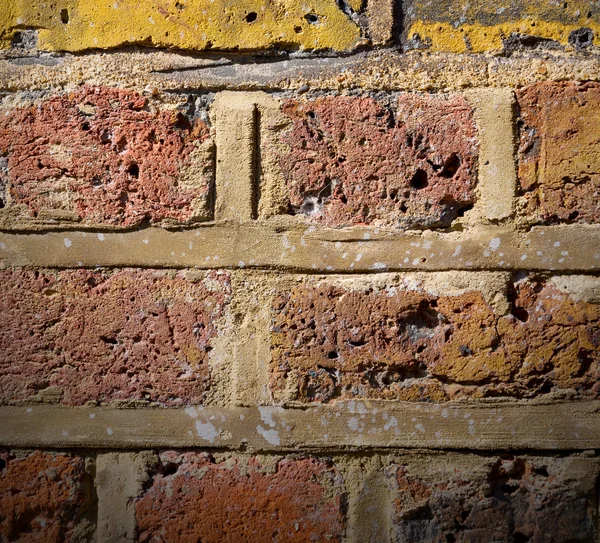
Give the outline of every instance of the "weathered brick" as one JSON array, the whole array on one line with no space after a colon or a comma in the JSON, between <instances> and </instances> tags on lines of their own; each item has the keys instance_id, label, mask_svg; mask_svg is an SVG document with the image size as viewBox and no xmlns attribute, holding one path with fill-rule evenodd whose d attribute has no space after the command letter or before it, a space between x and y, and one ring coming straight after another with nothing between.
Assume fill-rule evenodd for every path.
<instances>
[{"instance_id":1,"label":"weathered brick","mask_svg":"<svg viewBox=\"0 0 600 543\"><path fill-rule=\"evenodd\" d=\"M182 112L157 110L151 107L146 98L133 91L102 87L85 87L71 93L54 96L42 101L36 106L4 110L0 116L0 156L4 156L5 168L0 168L1 206L21 206L20 215L43 218L43 214L98 224L129 226L146 221L183 221L209 218L208 200L212 179L212 146L208 127L203 120L190 121Z\"/></svg>"},{"instance_id":2,"label":"weathered brick","mask_svg":"<svg viewBox=\"0 0 600 543\"><path fill-rule=\"evenodd\" d=\"M293 398L302 401L326 401L338 398L370 397L387 399L440 401L452 398L498 396L531 397L558 389L573 389L584 395L598 396L600 392L600 304L575 299L558 288L552 281L530 278L514 284L512 315L497 316L478 290L449 296L428 293L418 288L396 285L385 288L375 287L346 286L325 281L304 283L277 297L273 305L271 387L279 395L291 389Z\"/></svg>"},{"instance_id":3,"label":"weathered brick","mask_svg":"<svg viewBox=\"0 0 600 543\"><path fill-rule=\"evenodd\" d=\"M329 226L364 224L400 227L423 227L448 226L462 211L474 204L478 148L477 133L471 108L461 96L448 97L406 94L377 100L369 97L329 96L306 101L288 100L283 103L281 111L291 120L291 128L281 136L283 145L273 145L270 152L276 154L289 196L290 206L294 213Z\"/></svg>"},{"instance_id":4,"label":"weathered brick","mask_svg":"<svg viewBox=\"0 0 600 543\"><path fill-rule=\"evenodd\" d=\"M0 399L5 402L29 399L54 399L70 405L81 405L88 401L145 400L170 405L201 402L210 385L209 353L212 339L217 335L216 321L224 312L230 293L229 276L224 273L210 273L199 279L187 279L185 273L127 269L114 272L85 270L53 272L13 269L0 272Z\"/></svg>"},{"instance_id":5,"label":"weathered brick","mask_svg":"<svg viewBox=\"0 0 600 543\"><path fill-rule=\"evenodd\" d=\"M574 0L567 2L540 0L499 0L493 3L482 0L442 0L438 2L427 0L411 0L405 10L404 33L405 45L410 48L427 48L438 51L467 52L479 52L504 49L511 52L517 49L525 49L545 46L555 48L569 45L578 50L591 46L600 29L600 10L597 3L586 0Z\"/></svg>"},{"instance_id":6,"label":"weathered brick","mask_svg":"<svg viewBox=\"0 0 600 543\"><path fill-rule=\"evenodd\" d=\"M594 482L598 474L598 463L594 458L561 458L510 456L484 458L471 455L431 455L419 460L393 464L385 469L393 502L392 511L392 540L400 542L408 541L421 543L487 541L502 543L526 542L535 543L574 541L589 542L594 541Z\"/></svg>"},{"instance_id":7,"label":"weathered brick","mask_svg":"<svg viewBox=\"0 0 600 543\"><path fill-rule=\"evenodd\" d=\"M269 467L257 457L244 458L236 457L219 462L207 454L166 452L161 454L161 465L147 491L136 503L136 513L139 541L156 543L169 541L214 543L247 541L258 542L277 542L341 541L344 530L344 516L342 510L344 492L342 476L330 462L314 458L282 458Z\"/></svg>"},{"instance_id":8,"label":"weathered brick","mask_svg":"<svg viewBox=\"0 0 600 543\"><path fill-rule=\"evenodd\" d=\"M274 1L244 0L220 0L216 2L207 0L118 0L65 0L59 5L49 4L40 0L26 1L6 0L0 6L0 46L7 46L18 32L25 28L38 29L38 48L46 50L81 51L87 49L105 49L130 45L197 50L251 50L277 48L282 49L325 49L344 50L351 49L362 43L360 27L332 0L315 0L310 4L288 1L283 4Z\"/></svg>"},{"instance_id":9,"label":"weathered brick","mask_svg":"<svg viewBox=\"0 0 600 543\"><path fill-rule=\"evenodd\" d=\"M591 83L545 82L520 90L517 94L520 112L521 131L519 153L519 178L522 213L527 221L548 224L564 222L600 223L600 207L597 202L600 192L600 129L595 121L600 113L600 83Z\"/></svg>"},{"instance_id":10,"label":"weathered brick","mask_svg":"<svg viewBox=\"0 0 600 543\"><path fill-rule=\"evenodd\" d=\"M88 519L92 502L92 492L90 478L86 471L84 459L66 453L5 451L0 451L0 541L47 542L93 541L93 526Z\"/></svg>"}]
</instances>

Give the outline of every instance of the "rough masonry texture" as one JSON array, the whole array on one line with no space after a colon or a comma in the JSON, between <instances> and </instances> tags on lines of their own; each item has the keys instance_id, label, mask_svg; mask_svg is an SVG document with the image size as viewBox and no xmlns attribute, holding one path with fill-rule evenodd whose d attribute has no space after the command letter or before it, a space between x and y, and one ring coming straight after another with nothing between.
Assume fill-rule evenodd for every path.
<instances>
[{"instance_id":1,"label":"rough masonry texture","mask_svg":"<svg viewBox=\"0 0 600 543\"><path fill-rule=\"evenodd\" d=\"M461 97L432 97L411 95L388 98L388 103L368 97L331 96L308 101L286 100L281 108L292 123L291 129L281 137L285 145L278 152L279 165L287 187L292 211L332 227L360 224L412 227L447 226L476 200L475 190L478 147L477 133L469 104Z\"/></svg>"},{"instance_id":2,"label":"rough masonry texture","mask_svg":"<svg viewBox=\"0 0 600 543\"><path fill-rule=\"evenodd\" d=\"M330 463L314 458L284 458L277 460L255 458L232 458L218 462L209 454L162 452L151 486L135 504L139 541L156 543L169 541L194 542L200 540L208 543L250 541L262 542L301 541L323 541L340 542L344 533L343 496L343 480L338 470Z\"/></svg>"},{"instance_id":3,"label":"rough masonry texture","mask_svg":"<svg viewBox=\"0 0 600 543\"><path fill-rule=\"evenodd\" d=\"M598 543L600 536L600 61L600 0L59 0L0 0L0 542L123 543L317 543Z\"/></svg>"},{"instance_id":4,"label":"rough masonry texture","mask_svg":"<svg viewBox=\"0 0 600 543\"><path fill-rule=\"evenodd\" d=\"M57 452L6 450L0 450L0 538L4 541L37 541L41 542L58 541L93 541L93 525L90 519L93 505L92 482L83 457Z\"/></svg>"},{"instance_id":5,"label":"rough masonry texture","mask_svg":"<svg viewBox=\"0 0 600 543\"><path fill-rule=\"evenodd\" d=\"M600 103L600 86L596 83L564 83L541 83L524 89L518 92L520 118L519 177L520 191L522 195L522 213L526 220L548 224L569 222L600 223L600 208L598 201L600 189L600 151L598 144L600 133L596 123L590 120L596 117Z\"/></svg>"},{"instance_id":6,"label":"rough masonry texture","mask_svg":"<svg viewBox=\"0 0 600 543\"><path fill-rule=\"evenodd\" d=\"M217 321L223 315L230 291L227 274L214 273L197 277L150 270L90 271L83 270L61 272L8 270L1 273L0 343L3 355L0 365L0 391L2 403L30 399L64 402L68 405L81 405L87 402L107 402L113 400L145 400L170 405L201 401L210 384L209 354L212 340L217 334Z\"/></svg>"},{"instance_id":7,"label":"rough masonry texture","mask_svg":"<svg viewBox=\"0 0 600 543\"><path fill-rule=\"evenodd\" d=\"M207 202L212 182L212 164L209 128L203 120L192 121L182 111L161 111L151 107L147 98L136 92L104 87L86 87L77 91L46 98L27 107L7 108L0 112L0 152L6 165L0 172L0 206L22 218L31 217L80 221L94 224L129 226L145 221L158 222L165 220L180 222L209 216Z\"/></svg>"},{"instance_id":8,"label":"rough masonry texture","mask_svg":"<svg viewBox=\"0 0 600 543\"><path fill-rule=\"evenodd\" d=\"M484 457L447 455L441 456L425 456L415 459L398 459L385 468L385 475L393 497L393 541L438 542L495 541L499 542L592 541L594 537L594 504L593 485L587 477L598 472L597 460L590 458L549 458L511 455Z\"/></svg>"},{"instance_id":9,"label":"rough masonry texture","mask_svg":"<svg viewBox=\"0 0 600 543\"><path fill-rule=\"evenodd\" d=\"M271 385L278 392L292 386L291 398L303 401L326 401L359 397L425 401L442 401L453 398L497 396L532 397L559 389L572 389L583 395L597 396L600 392L600 305L571 298L550 281L533 277L510 284L512 306L508 315L498 315L480 292L474 291L452 296L438 296L406 284L386 286L349 287L324 281L319 284L307 283L277 297L273 305Z\"/></svg>"}]
</instances>

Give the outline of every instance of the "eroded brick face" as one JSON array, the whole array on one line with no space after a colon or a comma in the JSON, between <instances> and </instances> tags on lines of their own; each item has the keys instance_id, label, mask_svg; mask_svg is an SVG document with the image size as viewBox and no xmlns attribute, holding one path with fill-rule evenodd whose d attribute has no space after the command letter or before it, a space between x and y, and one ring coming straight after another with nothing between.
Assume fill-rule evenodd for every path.
<instances>
[{"instance_id":1,"label":"eroded brick face","mask_svg":"<svg viewBox=\"0 0 600 543\"><path fill-rule=\"evenodd\" d=\"M69 213L74 217L91 223L128 226L146 221L157 222L164 220L181 221L208 216L207 200L212 180L212 164L208 126L202 121L192 122L181 112L152 110L144 97L133 91L110 88L85 87L75 92L51 97L36 106L2 112L0 119L0 155L6 158L6 171L0 170L0 184L6 185L12 205L25 205L29 216L37 217L42 210ZM9 205L6 194L2 204Z\"/></svg>"},{"instance_id":2,"label":"eroded brick face","mask_svg":"<svg viewBox=\"0 0 600 543\"><path fill-rule=\"evenodd\" d=\"M52 397L70 405L81 405L88 401L145 400L170 405L201 402L210 384L208 357L212 340L216 335L216 320L222 316L230 295L228 274L211 273L197 281L187 280L183 272L177 273L124 269L113 273L89 270L50 272L14 269L0 272L0 350L3 354L0 364L0 394L2 401L24 400L51 392Z\"/></svg>"},{"instance_id":3,"label":"eroded brick face","mask_svg":"<svg viewBox=\"0 0 600 543\"><path fill-rule=\"evenodd\" d=\"M529 87L517 93L521 124L519 155L519 184L522 197L521 212L529 222L549 224L565 222L600 223L600 207L598 203L600 192L600 129L597 120L600 109L600 83L563 83L545 82Z\"/></svg>"},{"instance_id":4,"label":"eroded brick face","mask_svg":"<svg viewBox=\"0 0 600 543\"><path fill-rule=\"evenodd\" d=\"M593 501L593 483L598 471L594 461L574 458L556 458L516 457L508 455L500 458L446 457L447 467L435 466L436 459L432 459L432 467L409 465L393 465L385 469L393 501L392 524L393 541L401 542L408 541L420 543L490 541L502 543L524 542L537 543L574 541L589 542L594 541ZM442 455L436 462L445 461Z\"/></svg>"},{"instance_id":5,"label":"eroded brick face","mask_svg":"<svg viewBox=\"0 0 600 543\"><path fill-rule=\"evenodd\" d=\"M303 401L327 401L338 398L364 397L405 400L428 400L441 401L453 398L499 396L531 397L557 389L575 389L582 394L597 396L600 392L600 305L593 303L574 300L551 283L532 279L514 284L513 314L498 317L480 293L475 291L455 296L435 296L422 291L391 287L384 289L346 287L329 283L306 283L276 298L273 307L271 385L276 392L281 392L292 383L296 399Z\"/></svg>"},{"instance_id":6,"label":"eroded brick face","mask_svg":"<svg viewBox=\"0 0 600 543\"><path fill-rule=\"evenodd\" d=\"M92 498L92 489L83 458L64 453L40 452L13 452L2 450L0 456L0 540L48 543L78 541L91 541L91 523L84 518L91 506Z\"/></svg>"},{"instance_id":7,"label":"eroded brick face","mask_svg":"<svg viewBox=\"0 0 600 543\"><path fill-rule=\"evenodd\" d=\"M342 512L343 480L336 468L328 462L313 458L282 458L272 467L262 466L259 458L232 458L226 461L218 462L208 454L166 452L161 455L161 465L145 495L138 500L135 507L140 542L154 543L176 541L183 543L230 543L246 541L260 542L340 542L344 531L344 518Z\"/></svg>"},{"instance_id":8,"label":"eroded brick face","mask_svg":"<svg viewBox=\"0 0 600 543\"><path fill-rule=\"evenodd\" d=\"M329 96L307 101L287 100L281 108L291 121L291 127L283 137L284 146L279 151L279 163L287 188L292 211L328 226L370 224L400 227L425 227L446 226L474 203L478 149L477 133L471 109L463 98L456 96L447 97L402 95L385 101L367 97Z\"/></svg>"}]
</instances>

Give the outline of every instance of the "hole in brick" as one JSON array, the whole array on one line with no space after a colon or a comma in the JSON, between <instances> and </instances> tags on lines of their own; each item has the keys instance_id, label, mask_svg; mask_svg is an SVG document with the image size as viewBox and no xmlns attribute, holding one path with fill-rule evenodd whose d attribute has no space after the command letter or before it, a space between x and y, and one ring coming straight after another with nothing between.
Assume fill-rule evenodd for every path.
<instances>
[{"instance_id":1,"label":"hole in brick","mask_svg":"<svg viewBox=\"0 0 600 543\"><path fill-rule=\"evenodd\" d=\"M115 345L119 342L114 338L113 338L105 336L100 336L100 340L105 343L108 344L113 345Z\"/></svg>"},{"instance_id":2,"label":"hole in brick","mask_svg":"<svg viewBox=\"0 0 600 543\"><path fill-rule=\"evenodd\" d=\"M5 206L4 202L0 197L0 209L4 208Z\"/></svg>"},{"instance_id":3,"label":"hole in brick","mask_svg":"<svg viewBox=\"0 0 600 543\"><path fill-rule=\"evenodd\" d=\"M584 49L589 47L593 44L594 38L594 32L589 28L584 27L573 31L569 34L569 39L568 37L569 44L579 50Z\"/></svg>"},{"instance_id":4,"label":"hole in brick","mask_svg":"<svg viewBox=\"0 0 600 543\"><path fill-rule=\"evenodd\" d=\"M530 541L530 538L524 534L520 532L515 532L513 538L514 536L514 543L526 543Z\"/></svg>"},{"instance_id":5,"label":"hole in brick","mask_svg":"<svg viewBox=\"0 0 600 543\"><path fill-rule=\"evenodd\" d=\"M360 347L366 345L367 342L363 340L360 340L356 341L349 341L349 345L353 347Z\"/></svg>"},{"instance_id":6,"label":"hole in brick","mask_svg":"<svg viewBox=\"0 0 600 543\"><path fill-rule=\"evenodd\" d=\"M138 164L134 163L132 163L128 168L128 172L132 177L137 178L138 178L140 172Z\"/></svg>"},{"instance_id":7,"label":"hole in brick","mask_svg":"<svg viewBox=\"0 0 600 543\"><path fill-rule=\"evenodd\" d=\"M327 356L329 360L330 359L337 359L339 355L338 352L334 351L330 351Z\"/></svg>"},{"instance_id":8,"label":"hole in brick","mask_svg":"<svg viewBox=\"0 0 600 543\"><path fill-rule=\"evenodd\" d=\"M314 119L316 118L316 115L314 111L310 111L306 112L306 114L309 118Z\"/></svg>"},{"instance_id":9,"label":"hole in brick","mask_svg":"<svg viewBox=\"0 0 600 543\"><path fill-rule=\"evenodd\" d=\"M60 13L60 18L62 23L64 24L68 24L69 22L69 13L67 9L62 9Z\"/></svg>"},{"instance_id":10,"label":"hole in brick","mask_svg":"<svg viewBox=\"0 0 600 543\"><path fill-rule=\"evenodd\" d=\"M456 537L452 534L446 534L445 539L446 539L446 543L455 543L456 541Z\"/></svg>"},{"instance_id":11,"label":"hole in brick","mask_svg":"<svg viewBox=\"0 0 600 543\"><path fill-rule=\"evenodd\" d=\"M460 208L457 212L457 217L464 217L465 213L473 209L474 207L473 203Z\"/></svg>"},{"instance_id":12,"label":"hole in brick","mask_svg":"<svg viewBox=\"0 0 600 543\"><path fill-rule=\"evenodd\" d=\"M406 213L408 209L406 205L402 204L404 205L399 206L401 207L399 208L402 213Z\"/></svg>"},{"instance_id":13,"label":"hole in brick","mask_svg":"<svg viewBox=\"0 0 600 543\"><path fill-rule=\"evenodd\" d=\"M252 23L256 21L257 17L257 13L255 12L250 12L244 18L247 23Z\"/></svg>"},{"instance_id":14,"label":"hole in brick","mask_svg":"<svg viewBox=\"0 0 600 543\"><path fill-rule=\"evenodd\" d=\"M302 27L298 26L295 26L294 29L295 33L299 34L302 33Z\"/></svg>"},{"instance_id":15,"label":"hole in brick","mask_svg":"<svg viewBox=\"0 0 600 543\"><path fill-rule=\"evenodd\" d=\"M512 313L519 321L523 322L527 322L529 317L529 314L524 308L520 307L514 307L512 311Z\"/></svg>"},{"instance_id":16,"label":"hole in brick","mask_svg":"<svg viewBox=\"0 0 600 543\"><path fill-rule=\"evenodd\" d=\"M569 214L568 219L570 221L575 221L579 215L579 213L578 211L574 211Z\"/></svg>"},{"instance_id":17,"label":"hole in brick","mask_svg":"<svg viewBox=\"0 0 600 543\"><path fill-rule=\"evenodd\" d=\"M81 129L85 131L89 131L90 129L90 124L87 122L83 122L81 126Z\"/></svg>"},{"instance_id":18,"label":"hole in brick","mask_svg":"<svg viewBox=\"0 0 600 543\"><path fill-rule=\"evenodd\" d=\"M319 21L319 16L313 13L308 13L310 14L305 15L305 18L309 24L317 24Z\"/></svg>"},{"instance_id":19,"label":"hole in brick","mask_svg":"<svg viewBox=\"0 0 600 543\"><path fill-rule=\"evenodd\" d=\"M0 472L2 469L3 471L6 466L6 462L2 459L0 459Z\"/></svg>"},{"instance_id":20,"label":"hole in brick","mask_svg":"<svg viewBox=\"0 0 600 543\"><path fill-rule=\"evenodd\" d=\"M175 463L168 463L163 465L162 472L165 477L170 475L174 475L177 471L179 466Z\"/></svg>"},{"instance_id":21,"label":"hole in brick","mask_svg":"<svg viewBox=\"0 0 600 543\"><path fill-rule=\"evenodd\" d=\"M419 168L415 173L412 178L410 182L410 186L417 190L420 190L428 186L428 179L427 174L424 170Z\"/></svg>"},{"instance_id":22,"label":"hole in brick","mask_svg":"<svg viewBox=\"0 0 600 543\"><path fill-rule=\"evenodd\" d=\"M515 484L511 484L505 483L500 486L500 490L506 495L510 495L514 493L518 490L519 486Z\"/></svg>"},{"instance_id":23,"label":"hole in brick","mask_svg":"<svg viewBox=\"0 0 600 543\"><path fill-rule=\"evenodd\" d=\"M461 161L459 157L453 152L445 161L442 170L439 175L445 178L452 178L456 174L459 169L461 165Z\"/></svg>"},{"instance_id":24,"label":"hole in brick","mask_svg":"<svg viewBox=\"0 0 600 543\"><path fill-rule=\"evenodd\" d=\"M105 144L110 142L111 140L111 135L108 130L104 130L101 135L100 138L101 142Z\"/></svg>"},{"instance_id":25,"label":"hole in brick","mask_svg":"<svg viewBox=\"0 0 600 543\"><path fill-rule=\"evenodd\" d=\"M473 354L473 352L468 346L464 345L460 345L460 347L459 348L462 356L469 356Z\"/></svg>"},{"instance_id":26,"label":"hole in brick","mask_svg":"<svg viewBox=\"0 0 600 543\"><path fill-rule=\"evenodd\" d=\"M536 473L536 474L544 477L548 477L549 475L549 473L545 467L542 467L538 468L534 468L534 473Z\"/></svg>"}]
</instances>

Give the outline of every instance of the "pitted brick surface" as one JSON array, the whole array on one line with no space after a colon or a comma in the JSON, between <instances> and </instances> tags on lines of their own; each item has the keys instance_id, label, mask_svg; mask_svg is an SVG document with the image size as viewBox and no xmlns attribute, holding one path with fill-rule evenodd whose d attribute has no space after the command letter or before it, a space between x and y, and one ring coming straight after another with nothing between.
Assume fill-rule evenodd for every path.
<instances>
[{"instance_id":1,"label":"pitted brick surface","mask_svg":"<svg viewBox=\"0 0 600 543\"><path fill-rule=\"evenodd\" d=\"M83 87L77 91L48 98L36 106L3 111L0 117L0 156L5 156L6 170L0 169L0 185L6 185L12 204L25 204L30 216L36 217L42 209L73 213L75 218L97 224L131 226L145 221L158 222L162 220L185 221L196 216L207 216L207 200L212 180L212 160L210 154L209 128L202 120L192 122L182 113L174 111L157 111L150 108L147 99L133 91L102 87ZM191 170L194 161L193 182L188 179L187 170Z\"/></svg>"},{"instance_id":2,"label":"pitted brick surface","mask_svg":"<svg viewBox=\"0 0 600 543\"><path fill-rule=\"evenodd\" d=\"M597 464L592 459L523 457L506 456L494 458L461 457L448 455L430 459L433 466L415 465L410 461L405 465L391 465L386 471L393 501L392 526L392 540L399 542L407 541L424 543L445 542L495 541L504 543L523 542L536 543L574 541L593 541L595 532L592 508L594 503L593 482L598 473Z\"/></svg>"},{"instance_id":3,"label":"pitted brick surface","mask_svg":"<svg viewBox=\"0 0 600 543\"><path fill-rule=\"evenodd\" d=\"M600 223L600 207L597 202L600 195L600 130L595 120L600 108L600 83L559 83L547 82L531 86L517 93L520 111L519 181L520 185L522 214L527 222L550 224L567 222Z\"/></svg>"},{"instance_id":4,"label":"pitted brick surface","mask_svg":"<svg viewBox=\"0 0 600 543\"><path fill-rule=\"evenodd\" d=\"M574 389L583 394L597 396L600 392L600 308L597 304L574 300L551 284L531 279L515 283L513 315L497 317L478 291L455 296L434 296L418 290L359 288L350 289L330 284L313 285L306 283L277 298L273 307L271 385L279 393L292 383L295 399L302 401L327 401L338 398L366 397L405 400L446 400L452 398L498 396L532 397L556 389Z\"/></svg>"},{"instance_id":5,"label":"pitted brick surface","mask_svg":"<svg viewBox=\"0 0 600 543\"><path fill-rule=\"evenodd\" d=\"M215 543L251 541L256 542L341 542L344 529L344 517L342 512L343 480L336 468L328 462L313 458L282 458L272 468L262 467L260 459L253 457L246 459L234 457L226 461L218 462L208 454L166 452L161 454L161 466L148 490L136 503L136 515L140 542L156 543L169 541Z\"/></svg>"},{"instance_id":6,"label":"pitted brick surface","mask_svg":"<svg viewBox=\"0 0 600 543\"><path fill-rule=\"evenodd\" d=\"M79 270L54 273L15 269L0 272L0 350L3 354L0 364L0 398L5 402L29 399L37 395L50 396L69 405L82 405L88 401L145 400L170 405L200 402L210 385L208 358L212 340L217 334L215 321L222 315L230 294L228 274L209 273L205 279L193 282L178 273L126 269L114 272Z\"/></svg>"},{"instance_id":7,"label":"pitted brick surface","mask_svg":"<svg viewBox=\"0 0 600 543\"><path fill-rule=\"evenodd\" d=\"M0 540L7 541L38 542L42 543L55 542L88 541L84 535L88 530L84 529L82 518L91 506L92 498L91 482L86 471L83 458L65 453L54 453L38 451L26 453L17 453L4 450L0 452Z\"/></svg>"},{"instance_id":8,"label":"pitted brick surface","mask_svg":"<svg viewBox=\"0 0 600 543\"><path fill-rule=\"evenodd\" d=\"M329 226L368 224L402 227L424 227L447 226L460 214L474 203L478 149L477 133L471 109L463 98L456 96L445 97L407 94L389 98L389 105L370 97L329 96L308 101L288 100L281 107L293 125L282 137L285 145L279 151L279 163L287 188L292 209L316 222Z\"/></svg>"}]
</instances>

